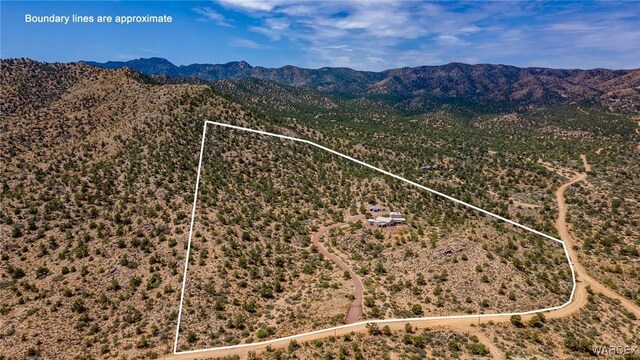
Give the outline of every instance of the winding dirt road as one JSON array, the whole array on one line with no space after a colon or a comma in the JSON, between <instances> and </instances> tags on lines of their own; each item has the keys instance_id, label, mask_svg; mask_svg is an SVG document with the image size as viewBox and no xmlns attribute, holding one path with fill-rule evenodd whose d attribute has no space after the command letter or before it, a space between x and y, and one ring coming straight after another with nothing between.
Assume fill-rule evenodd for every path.
<instances>
[{"instance_id":1,"label":"winding dirt road","mask_svg":"<svg viewBox=\"0 0 640 360\"><path fill-rule=\"evenodd\" d=\"M559 209L559 214L556 223L556 227L561 239L565 243L576 273L577 283L576 291L573 302L565 308L550 312L548 317L560 317L565 316L573 312L575 307L579 308L586 303L587 299L586 292L586 285L590 286L594 291L599 292L610 298L619 300L624 307L629 311L634 313L640 319L640 308L631 301L623 297L614 291L589 276L584 268L580 263L576 251L572 248L576 243L569 231L566 220L566 216L568 209L565 200L564 193L570 186L578 182L586 180L587 172L591 171L591 167L587 161L586 155L583 154L580 156L583 161L586 172L578 173L570 180L562 185L556 190L555 194Z\"/></svg>"},{"instance_id":2,"label":"winding dirt road","mask_svg":"<svg viewBox=\"0 0 640 360\"><path fill-rule=\"evenodd\" d=\"M593 290L601 293L608 297L619 300L622 306L640 318L640 308L632 302L613 291L589 276L582 265L578 261L578 255L573 248L575 242L569 231L566 219L568 208L566 204L564 195L566 190L575 183L586 180L587 173L591 168L587 161L586 155L580 155L585 167L585 172L577 173L567 182L563 184L556 190L555 194L559 209L559 213L555 225L560 235L561 240L565 242L568 253L575 270L577 285L573 300L570 304L560 309L545 313L545 317L549 319L566 317L578 311L587 304L587 285ZM479 330L477 326L470 326L478 322L510 322L510 315L496 315L474 318L442 318L419 320L389 320L384 323L394 330L403 330L406 323L411 323L415 327L423 328L427 327L434 328L443 327L452 330L476 335L489 349L494 359L504 359L505 357L487 336ZM245 356L250 351L264 351L267 347L276 348L287 347L292 338L282 338L267 344L249 344L245 347L239 348L221 349L166 356L172 359L200 359L210 357L219 357L236 355ZM345 223L338 223L330 226L321 228L312 238L313 242L324 255L330 258L343 269L349 272L354 280L356 294L360 291L360 315L362 296L362 283L349 267L336 256L328 252L319 241L322 235L331 228L345 225ZM368 330L365 323L358 323L337 329L323 330L315 333L295 336L295 341L302 342L334 336L345 335L352 332L359 332L366 333ZM350 310L357 307L353 303L347 316L347 323L350 316L355 316L357 310ZM521 316L524 321L530 319L533 315Z\"/></svg>"},{"instance_id":3,"label":"winding dirt road","mask_svg":"<svg viewBox=\"0 0 640 360\"><path fill-rule=\"evenodd\" d=\"M324 256L328 258L340 267L344 271L348 272L354 283L354 298L346 314L346 323L349 324L359 321L362 316L363 285L360 278L349 265L345 263L337 256L329 252L319 240L326 232L332 228L344 226L347 223L338 223L320 228L312 237L312 242ZM365 219L364 215L359 215L357 216L353 216L347 219L346 222L358 220L359 221L364 221Z\"/></svg>"}]
</instances>

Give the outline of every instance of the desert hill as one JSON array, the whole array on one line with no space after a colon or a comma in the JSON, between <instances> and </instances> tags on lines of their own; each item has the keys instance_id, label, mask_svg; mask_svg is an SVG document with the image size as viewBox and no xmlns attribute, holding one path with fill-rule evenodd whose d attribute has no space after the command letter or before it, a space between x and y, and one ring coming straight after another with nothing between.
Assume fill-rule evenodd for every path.
<instances>
[{"instance_id":1,"label":"desert hill","mask_svg":"<svg viewBox=\"0 0 640 360\"><path fill-rule=\"evenodd\" d=\"M0 281L1 357L20 358L38 355L44 358L61 358L154 357L167 352L174 332L184 256L183 248L192 198L203 120L214 117L230 123L258 126L261 121L252 113L218 95L207 86L186 84L160 85L129 69L108 70L82 64L45 64L29 60L2 60L1 166L2 190L0 231L1 275Z\"/></svg>"}]
</instances>

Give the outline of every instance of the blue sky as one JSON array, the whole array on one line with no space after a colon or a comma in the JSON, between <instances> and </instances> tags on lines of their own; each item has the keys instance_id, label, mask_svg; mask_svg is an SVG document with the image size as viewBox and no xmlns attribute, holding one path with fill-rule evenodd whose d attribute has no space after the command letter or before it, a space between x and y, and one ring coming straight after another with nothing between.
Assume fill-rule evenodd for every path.
<instances>
[{"instance_id":1,"label":"blue sky","mask_svg":"<svg viewBox=\"0 0 640 360\"><path fill-rule=\"evenodd\" d=\"M344 66L362 70L381 70L395 67L445 64L451 62L486 63L564 68L639 68L640 61L640 2L527 2L521 1L437 2L363 0L339 1L254 0L221 0L202 2L53 2L1 1L0 58L26 57L41 61L128 60L143 57L163 57L178 65L196 63L222 63L244 59L253 65L273 67L288 65L316 68L326 66ZM171 15L174 20L171 24L26 24L23 19L26 13L37 15Z\"/></svg>"}]
</instances>

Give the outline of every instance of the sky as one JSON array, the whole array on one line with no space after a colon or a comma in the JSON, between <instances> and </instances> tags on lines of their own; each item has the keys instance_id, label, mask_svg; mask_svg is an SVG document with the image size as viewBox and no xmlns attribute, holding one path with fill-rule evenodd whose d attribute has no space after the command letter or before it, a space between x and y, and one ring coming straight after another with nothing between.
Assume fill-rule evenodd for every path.
<instances>
[{"instance_id":1,"label":"sky","mask_svg":"<svg viewBox=\"0 0 640 360\"><path fill-rule=\"evenodd\" d=\"M449 2L362 0L339 1L259 0L226 0L191 2L148 1L78 2L4 1L0 1L0 58L24 57L49 62L129 60L138 58L163 57L177 65L197 63L222 63L243 60L255 66L277 67L291 65L312 68L331 66L376 71L407 66L438 65L452 62L505 64L523 67L535 66L559 68L604 68L627 69L640 67L640 2L585 1L577 2L564 1L542 2L509 1ZM25 23L25 14L40 15L171 15L173 22L160 24L73 23L65 24Z\"/></svg>"}]
</instances>

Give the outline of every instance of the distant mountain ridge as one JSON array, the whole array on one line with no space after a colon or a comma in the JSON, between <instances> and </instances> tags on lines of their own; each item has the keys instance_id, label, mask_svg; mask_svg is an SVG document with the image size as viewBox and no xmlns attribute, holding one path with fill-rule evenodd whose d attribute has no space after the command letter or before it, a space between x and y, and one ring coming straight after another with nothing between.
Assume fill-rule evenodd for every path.
<instances>
[{"instance_id":1,"label":"distant mountain ridge","mask_svg":"<svg viewBox=\"0 0 640 360\"><path fill-rule=\"evenodd\" d=\"M193 77L209 81L234 80L253 78L340 95L388 99L408 110L421 110L443 103L460 103L476 106L522 109L532 107L571 103L597 103L617 111L640 111L640 69L626 70L595 69L587 70L574 69L526 68L504 65L450 63L445 65L396 68L379 72L359 71L347 68L330 68L308 69L289 65L278 68L254 67L244 61L232 62L224 64L194 64L177 66L165 59L156 57L122 62L112 61L104 63L86 62L88 64L112 69L128 67L145 74L175 77Z\"/></svg>"}]
</instances>

